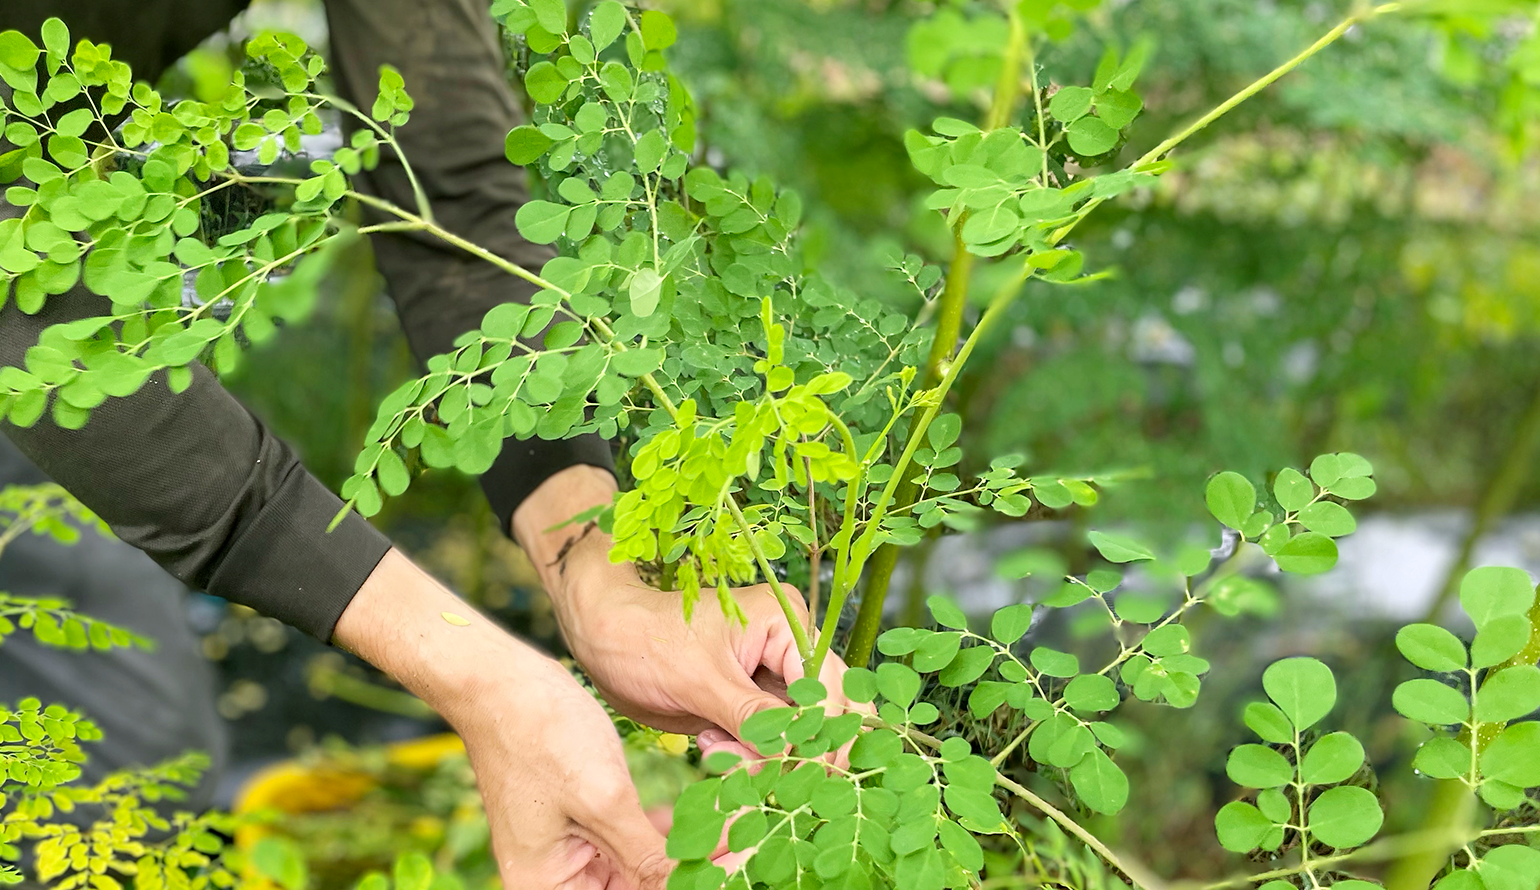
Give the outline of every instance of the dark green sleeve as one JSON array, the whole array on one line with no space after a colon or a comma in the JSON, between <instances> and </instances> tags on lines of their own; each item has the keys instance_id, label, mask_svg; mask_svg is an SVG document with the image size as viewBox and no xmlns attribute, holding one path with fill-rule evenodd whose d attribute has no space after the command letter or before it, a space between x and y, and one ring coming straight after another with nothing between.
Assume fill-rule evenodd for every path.
<instances>
[{"instance_id":1,"label":"dark green sleeve","mask_svg":"<svg viewBox=\"0 0 1540 890\"><path fill-rule=\"evenodd\" d=\"M415 105L409 121L396 135L430 202L437 222L462 237L536 272L554 255L548 247L530 244L518 236L513 216L528 197L523 171L504 158L504 137L521 121L487 0L327 0L332 73L342 94L363 110L373 106L381 64L396 66ZM372 235L377 261L418 360L451 350L454 338L478 326L488 310L502 302L529 302L534 287L432 236L389 231ZM494 466L480 480L505 533L517 505L551 475L579 463L614 469L609 443L596 435L558 441L509 439ZM405 208L414 208L414 196L400 163L384 151L379 169L357 179L362 188ZM345 128L357 123L344 117Z\"/></svg>"}]
</instances>

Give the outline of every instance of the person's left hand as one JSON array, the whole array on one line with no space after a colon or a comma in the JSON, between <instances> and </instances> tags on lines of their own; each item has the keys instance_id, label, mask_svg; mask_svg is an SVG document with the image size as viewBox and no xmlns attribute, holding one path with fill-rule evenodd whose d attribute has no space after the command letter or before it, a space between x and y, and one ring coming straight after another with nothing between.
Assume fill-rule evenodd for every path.
<instances>
[{"instance_id":1,"label":"person's left hand","mask_svg":"<svg viewBox=\"0 0 1540 890\"><path fill-rule=\"evenodd\" d=\"M805 674L786 616L767 584L732 590L748 622L745 627L726 617L708 591L686 622L678 593L657 591L640 580L633 565L608 562L609 537L595 530L568 529L555 540L542 541L540 521L577 514L597 493L578 496L583 484L614 491L609 474L586 467L564 471L563 498L524 518L521 540L541 571L569 648L608 702L624 715L663 730L697 735L703 751L728 750L749 757L750 750L733 740L745 719L758 711L787 704L778 693ZM845 665L832 652L825 660L819 677L828 691L827 708L836 713L847 709L841 683ZM807 626L807 610L799 591L783 584L799 621ZM520 530L521 516L515 515L515 530Z\"/></svg>"}]
</instances>

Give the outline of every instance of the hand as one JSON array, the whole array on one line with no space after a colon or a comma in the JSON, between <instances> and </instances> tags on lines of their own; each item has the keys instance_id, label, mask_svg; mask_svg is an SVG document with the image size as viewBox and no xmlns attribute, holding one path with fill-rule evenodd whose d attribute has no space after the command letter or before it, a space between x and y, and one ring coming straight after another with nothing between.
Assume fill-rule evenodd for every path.
<instances>
[{"instance_id":1,"label":"hand","mask_svg":"<svg viewBox=\"0 0 1540 890\"><path fill-rule=\"evenodd\" d=\"M709 592L694 610L693 621L685 622L678 593L658 592L642 582L631 564L615 565L608 561L609 538L594 528L550 529L596 503L608 503L616 487L606 471L577 466L551 477L514 514L514 532L542 574L569 647L609 703L624 715L667 731L697 734L703 751L728 750L747 756L750 751L732 740L745 719L762 709L785 705L778 693L805 673L785 614L767 584L731 591L748 620L743 628L725 617ZM831 712L842 712L847 705L842 693L843 662L830 655L821 671ZM798 620L807 626L807 610L799 592L783 584Z\"/></svg>"},{"instance_id":2,"label":"hand","mask_svg":"<svg viewBox=\"0 0 1540 890\"><path fill-rule=\"evenodd\" d=\"M396 551L389 552L337 624L333 640L391 674L441 713L462 736L483 798L504 887L522 890L663 890L669 870L663 838L644 816L615 731L603 708L559 664L508 635L443 588ZM451 624L444 612L469 622Z\"/></svg>"}]
</instances>

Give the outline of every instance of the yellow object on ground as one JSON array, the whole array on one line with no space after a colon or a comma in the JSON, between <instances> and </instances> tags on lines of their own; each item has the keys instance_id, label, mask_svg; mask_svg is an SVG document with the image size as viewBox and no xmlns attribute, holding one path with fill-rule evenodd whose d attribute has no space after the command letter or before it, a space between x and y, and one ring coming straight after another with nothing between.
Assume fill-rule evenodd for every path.
<instances>
[{"instance_id":1,"label":"yellow object on ground","mask_svg":"<svg viewBox=\"0 0 1540 890\"><path fill-rule=\"evenodd\" d=\"M275 811L290 814L336 810L355 803L376 786L376 778L365 771L307 766L290 759L256 772L243 786L233 807L235 815L247 815L265 811ZM430 769L448 757L464 755L464 744L456 734L444 733L392 744L385 747L387 763L393 766L417 770ZM237 830L236 843L240 849L249 850L261 838L273 832L269 826L249 821Z\"/></svg>"}]
</instances>

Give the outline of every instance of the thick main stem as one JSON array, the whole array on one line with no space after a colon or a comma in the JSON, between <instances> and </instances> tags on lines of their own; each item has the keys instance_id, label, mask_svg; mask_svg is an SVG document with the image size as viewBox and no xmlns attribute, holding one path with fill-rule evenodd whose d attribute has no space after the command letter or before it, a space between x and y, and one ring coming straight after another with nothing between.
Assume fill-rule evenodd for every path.
<instances>
[{"instance_id":1,"label":"thick main stem","mask_svg":"<svg viewBox=\"0 0 1540 890\"><path fill-rule=\"evenodd\" d=\"M964 218L955 221L953 255L939 304L936 330L919 385L922 390L932 388L940 382L943 365L952 355L958 343L975 261L961 235ZM881 624L882 611L898 556L898 547L886 543L874 556L846 656L848 664L864 666L868 660ZM1020 91L1021 68L1028 49L1025 28L1013 6L1010 18L1010 36L984 129L988 131L1004 126L1009 120ZM905 474L894 494L895 503L900 509L913 505L920 492L917 473ZM915 437L919 422L917 415L908 430L910 440Z\"/></svg>"}]
</instances>

